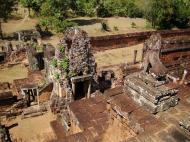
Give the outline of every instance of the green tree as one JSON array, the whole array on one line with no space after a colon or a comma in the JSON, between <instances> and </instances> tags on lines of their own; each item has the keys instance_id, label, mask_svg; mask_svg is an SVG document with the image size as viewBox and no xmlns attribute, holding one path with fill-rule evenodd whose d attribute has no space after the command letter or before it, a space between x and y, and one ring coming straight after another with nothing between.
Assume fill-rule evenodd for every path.
<instances>
[{"instance_id":1,"label":"green tree","mask_svg":"<svg viewBox=\"0 0 190 142\"><path fill-rule=\"evenodd\" d=\"M76 25L68 20L66 19L69 18L68 13L68 12L70 9L71 5L71 1L69 0L46 0L46 1L42 3L40 10L40 14L41 18L40 22L42 26L43 26L47 29L51 29L56 31L57 32L62 32L68 27L70 27Z\"/></svg>"},{"instance_id":2,"label":"green tree","mask_svg":"<svg viewBox=\"0 0 190 142\"><path fill-rule=\"evenodd\" d=\"M173 3L174 13L172 17L174 18L172 19L174 24L179 28L186 28L188 25L189 20L190 22L190 1L188 0L173 0Z\"/></svg>"},{"instance_id":3,"label":"green tree","mask_svg":"<svg viewBox=\"0 0 190 142\"><path fill-rule=\"evenodd\" d=\"M112 0L105 0L100 3L101 5L100 4L101 11L98 16L103 17L105 17L105 15L110 16L115 16L132 17L142 17L142 12L137 6L135 2L135 0L116 0L118 1Z\"/></svg>"},{"instance_id":4,"label":"green tree","mask_svg":"<svg viewBox=\"0 0 190 142\"><path fill-rule=\"evenodd\" d=\"M99 17L109 17L113 15L106 6L102 3L101 2L97 8L97 13L95 14Z\"/></svg>"},{"instance_id":5,"label":"green tree","mask_svg":"<svg viewBox=\"0 0 190 142\"><path fill-rule=\"evenodd\" d=\"M171 28L173 25L172 20L172 16L174 12L172 2L172 0L154 0L152 4L152 20L153 20L152 22L154 27L157 26L162 29L169 28Z\"/></svg>"},{"instance_id":6,"label":"green tree","mask_svg":"<svg viewBox=\"0 0 190 142\"><path fill-rule=\"evenodd\" d=\"M51 61L51 65L54 67L57 67L58 63L57 64L57 59L53 58Z\"/></svg>"},{"instance_id":7,"label":"green tree","mask_svg":"<svg viewBox=\"0 0 190 142\"><path fill-rule=\"evenodd\" d=\"M90 0L92 1L88 0L76 0L75 5L75 6L74 10L77 15L82 16L96 16L96 8L95 3L94 1L96 0Z\"/></svg>"},{"instance_id":8,"label":"green tree","mask_svg":"<svg viewBox=\"0 0 190 142\"><path fill-rule=\"evenodd\" d=\"M16 0L0 0L0 37L3 38L3 33L2 29L1 24L3 20L7 20L8 17L13 10L15 5L17 2Z\"/></svg>"},{"instance_id":9,"label":"green tree","mask_svg":"<svg viewBox=\"0 0 190 142\"><path fill-rule=\"evenodd\" d=\"M68 74L69 70L69 61L68 57L65 57L61 60L60 65L61 67L66 74Z\"/></svg>"},{"instance_id":10,"label":"green tree","mask_svg":"<svg viewBox=\"0 0 190 142\"><path fill-rule=\"evenodd\" d=\"M44 1L45 0L20 0L20 2L22 5L22 6L27 8L29 13L29 17L31 14L31 10L33 10L37 16L38 14L39 16L40 10L40 8L42 4Z\"/></svg>"},{"instance_id":11,"label":"green tree","mask_svg":"<svg viewBox=\"0 0 190 142\"><path fill-rule=\"evenodd\" d=\"M29 16L31 15L31 8L33 7L34 1L35 0L20 0L21 4L25 7L28 8Z\"/></svg>"},{"instance_id":12,"label":"green tree","mask_svg":"<svg viewBox=\"0 0 190 142\"><path fill-rule=\"evenodd\" d=\"M187 27L188 23L190 19L190 2L187 0L149 0L149 2L146 6L144 11L145 15L146 18L151 22L153 27L157 27L161 29L168 29L176 26L180 28Z\"/></svg>"}]
</instances>

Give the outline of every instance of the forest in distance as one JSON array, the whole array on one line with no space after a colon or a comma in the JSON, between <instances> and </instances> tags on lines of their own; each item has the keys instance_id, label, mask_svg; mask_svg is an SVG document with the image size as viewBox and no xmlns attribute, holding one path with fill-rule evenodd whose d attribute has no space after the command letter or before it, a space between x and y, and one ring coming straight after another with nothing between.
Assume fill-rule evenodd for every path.
<instances>
[{"instance_id":1,"label":"forest in distance","mask_svg":"<svg viewBox=\"0 0 190 142\"><path fill-rule=\"evenodd\" d=\"M9 16L13 10L15 10L16 5L20 5L23 7L28 9L29 16L34 17L39 17L40 21L39 25L44 28L53 30L57 32L63 32L68 27L76 25L74 22L69 20L71 18L84 16L101 18L118 16L119 17L144 18L151 23L151 26L156 29L170 29L175 27L178 28L189 28L190 18L190 0L116 0L57 0L0 0L1 5L0 6L0 19L6 20Z\"/></svg>"}]
</instances>

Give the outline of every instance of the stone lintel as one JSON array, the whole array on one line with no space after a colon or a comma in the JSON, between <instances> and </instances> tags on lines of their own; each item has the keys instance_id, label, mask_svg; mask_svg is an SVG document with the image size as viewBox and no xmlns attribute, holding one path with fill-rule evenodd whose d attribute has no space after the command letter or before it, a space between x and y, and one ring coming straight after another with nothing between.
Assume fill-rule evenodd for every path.
<instances>
[{"instance_id":1,"label":"stone lintel","mask_svg":"<svg viewBox=\"0 0 190 142\"><path fill-rule=\"evenodd\" d=\"M7 53L3 51L2 53L0 50L0 56L5 56L6 54Z\"/></svg>"},{"instance_id":2,"label":"stone lintel","mask_svg":"<svg viewBox=\"0 0 190 142\"><path fill-rule=\"evenodd\" d=\"M71 79L72 84L73 83L85 81L91 80L92 76L93 75L90 74L86 75L73 77Z\"/></svg>"},{"instance_id":3,"label":"stone lintel","mask_svg":"<svg viewBox=\"0 0 190 142\"><path fill-rule=\"evenodd\" d=\"M21 88L21 90L26 90L33 89L37 89L39 88L35 85L30 84L25 84L27 85L23 85Z\"/></svg>"}]
</instances>

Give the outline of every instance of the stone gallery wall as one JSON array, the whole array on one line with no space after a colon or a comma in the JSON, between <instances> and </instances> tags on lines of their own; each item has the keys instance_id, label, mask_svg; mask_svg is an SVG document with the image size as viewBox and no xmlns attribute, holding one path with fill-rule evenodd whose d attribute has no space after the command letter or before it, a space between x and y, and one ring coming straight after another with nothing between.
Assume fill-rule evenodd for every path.
<instances>
[{"instance_id":1,"label":"stone gallery wall","mask_svg":"<svg viewBox=\"0 0 190 142\"><path fill-rule=\"evenodd\" d=\"M181 60L181 61L184 60L189 61L190 53L190 36L182 36L184 37L168 38L163 40L162 42L161 59L164 62L169 63L173 61L176 61L174 62Z\"/></svg>"},{"instance_id":2,"label":"stone gallery wall","mask_svg":"<svg viewBox=\"0 0 190 142\"><path fill-rule=\"evenodd\" d=\"M143 32L131 33L116 35L110 35L94 37L91 37L91 43L93 52L100 51L101 51L118 48L124 48L133 45L137 44L142 43L147 39L154 33L160 33L163 39L164 38L172 37L190 35L190 29L186 30L167 30L153 31Z\"/></svg>"}]
</instances>

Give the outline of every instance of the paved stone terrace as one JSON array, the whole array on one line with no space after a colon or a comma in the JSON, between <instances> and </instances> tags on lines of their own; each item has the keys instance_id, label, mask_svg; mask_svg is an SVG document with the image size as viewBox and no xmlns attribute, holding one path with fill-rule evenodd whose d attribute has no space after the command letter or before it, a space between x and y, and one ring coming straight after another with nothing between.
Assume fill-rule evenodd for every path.
<instances>
[{"instance_id":1,"label":"paved stone terrace","mask_svg":"<svg viewBox=\"0 0 190 142\"><path fill-rule=\"evenodd\" d=\"M106 100L105 96L96 96L98 97L76 101L70 104L70 109L75 115L79 122L79 126L82 131L76 134L71 135L62 139L60 139L60 141L67 142L73 142L80 141L82 142L89 141L89 142L100 139L101 136L108 126L108 113L106 110Z\"/></svg>"},{"instance_id":2,"label":"paved stone terrace","mask_svg":"<svg viewBox=\"0 0 190 142\"><path fill-rule=\"evenodd\" d=\"M188 103L189 97L188 92L190 91L190 87L180 87L179 97L180 99L179 104L175 107L168 110L164 112L161 112L155 115L148 113L143 107L139 107L134 101L122 92L122 87L117 88L106 91L104 96L98 96L94 98L86 99L77 101L70 104L71 109L76 116L79 122L80 127L82 130L82 132L58 139L55 141L66 142L95 142L108 141L113 142L111 134L113 136L118 132L117 128L112 129L111 127L112 131L108 131L112 125L109 120L110 116L109 112L106 106L107 101L111 99L111 104L120 107L123 112L132 112L131 117L133 121L140 124L144 131L131 138L127 138L121 142L190 142L190 135L182 129L181 129L179 125L179 121L190 114L190 103ZM133 131L133 126L129 124L129 125Z\"/></svg>"},{"instance_id":3,"label":"paved stone terrace","mask_svg":"<svg viewBox=\"0 0 190 142\"><path fill-rule=\"evenodd\" d=\"M159 130L155 132L149 131L148 131L139 135L136 137L128 141L131 142L174 142L190 142L190 133L188 133L179 126L179 121L190 115L190 102L188 102L190 96L188 92L190 92L190 87L186 86L181 86L179 90L178 96L180 100L178 105L166 111L156 114L155 117L156 118L161 121L164 125L163 129L162 127L161 129L159 125L157 128Z\"/></svg>"}]
</instances>

